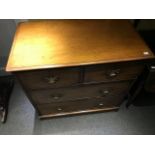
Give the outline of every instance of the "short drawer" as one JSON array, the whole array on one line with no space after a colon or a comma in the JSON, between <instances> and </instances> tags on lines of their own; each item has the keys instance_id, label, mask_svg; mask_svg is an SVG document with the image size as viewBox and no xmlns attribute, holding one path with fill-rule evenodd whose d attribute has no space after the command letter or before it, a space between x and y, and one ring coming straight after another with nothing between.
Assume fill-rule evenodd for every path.
<instances>
[{"instance_id":1,"label":"short drawer","mask_svg":"<svg viewBox=\"0 0 155 155\"><path fill-rule=\"evenodd\" d=\"M135 79L142 71L144 67L142 66L144 65L129 63L130 64L124 63L119 64L115 63L117 64L109 64L103 65L89 66L85 68L85 74L84 81L85 83L102 82L106 82L117 81L126 80Z\"/></svg>"},{"instance_id":2,"label":"short drawer","mask_svg":"<svg viewBox=\"0 0 155 155\"><path fill-rule=\"evenodd\" d=\"M16 74L19 79L24 86L28 89L34 89L51 88L55 88L69 86L73 85L78 83L79 79L79 69L77 68L62 68L60 69L56 69L32 71L18 72Z\"/></svg>"},{"instance_id":3,"label":"short drawer","mask_svg":"<svg viewBox=\"0 0 155 155\"><path fill-rule=\"evenodd\" d=\"M122 82L116 83L118 82L114 82L112 83L99 84L93 85L89 85L78 87L65 88L55 89L40 90L36 91L31 91L31 96L33 100L37 103L43 104L46 103L59 102L66 101L70 101L80 99L99 98L103 98L112 97L116 95L117 94L123 94L127 92L131 83L132 82Z\"/></svg>"},{"instance_id":4,"label":"short drawer","mask_svg":"<svg viewBox=\"0 0 155 155\"><path fill-rule=\"evenodd\" d=\"M111 108L111 109L115 107L119 107L120 105L123 101L123 97L121 96L115 96L114 98L110 98L106 99L107 98L92 99L86 100L88 99L82 100L72 101L55 103L51 104L47 104L37 105L39 112L41 116L44 115L49 115L58 116L72 114L80 113L93 112L108 109L106 108Z\"/></svg>"}]
</instances>

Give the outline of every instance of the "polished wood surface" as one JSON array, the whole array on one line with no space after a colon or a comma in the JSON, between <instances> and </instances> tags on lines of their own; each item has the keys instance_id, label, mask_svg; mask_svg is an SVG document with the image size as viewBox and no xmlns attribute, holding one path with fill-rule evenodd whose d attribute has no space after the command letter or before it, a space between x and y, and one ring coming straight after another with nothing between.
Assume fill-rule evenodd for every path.
<instances>
[{"instance_id":1,"label":"polished wood surface","mask_svg":"<svg viewBox=\"0 0 155 155\"><path fill-rule=\"evenodd\" d=\"M134 79L136 79L138 74L139 75L142 71L144 67L145 66L141 63L136 63L130 62L126 63L116 63L97 65L92 65L86 66L80 67L82 66L70 68L61 68L41 70L29 71L16 72L16 75L25 86L30 90L46 89L53 88L61 88L65 87L78 86L82 84L88 84L105 82L122 81Z\"/></svg>"},{"instance_id":2,"label":"polished wood surface","mask_svg":"<svg viewBox=\"0 0 155 155\"><path fill-rule=\"evenodd\" d=\"M98 98L112 98L117 95L122 96L123 96L128 92L128 88L129 88L132 82L133 81L127 81L123 82L117 82L101 84L91 85L86 85L79 87L62 88L58 89L49 89L43 90L31 91L30 93L35 103L44 104L49 103L51 104L57 102L70 101L74 101L83 99Z\"/></svg>"},{"instance_id":3,"label":"polished wood surface","mask_svg":"<svg viewBox=\"0 0 155 155\"><path fill-rule=\"evenodd\" d=\"M59 69L55 69L49 70L51 69L43 70L28 71L20 72L16 72L16 75L20 80L27 88L27 89L32 90L40 89L57 88L66 87L70 86L77 85L80 79L79 78L80 74L79 76L80 69L78 68L63 68Z\"/></svg>"},{"instance_id":4,"label":"polished wood surface","mask_svg":"<svg viewBox=\"0 0 155 155\"><path fill-rule=\"evenodd\" d=\"M100 65L94 65L86 67L85 71L84 82L85 83L103 82L121 81L126 80L136 79L139 74L143 71L144 67L145 66L141 64L143 63L136 64L135 62L129 63L129 62L127 63L116 63Z\"/></svg>"},{"instance_id":5,"label":"polished wood surface","mask_svg":"<svg viewBox=\"0 0 155 155\"><path fill-rule=\"evenodd\" d=\"M58 117L69 116L83 114L93 113L102 112L117 111L119 110L119 105L118 107L116 106L112 106L110 107L96 108L92 109L94 108L90 109L84 110L77 109L79 110L76 109L76 111L68 111L67 113L67 111L59 113L54 113L50 112L48 115L46 111L46 113L42 113L40 112L39 118L42 119L46 119Z\"/></svg>"},{"instance_id":6,"label":"polished wood surface","mask_svg":"<svg viewBox=\"0 0 155 155\"><path fill-rule=\"evenodd\" d=\"M155 57L134 29L128 20L40 20L22 23L18 26L10 54L6 70L12 72L16 75L33 105L37 111L40 118L46 118L58 116L72 115L76 114L85 113L118 110L120 105L127 96L129 96L130 89L133 85L145 66Z\"/></svg>"},{"instance_id":7,"label":"polished wood surface","mask_svg":"<svg viewBox=\"0 0 155 155\"><path fill-rule=\"evenodd\" d=\"M83 113L90 112L103 111L107 109L112 110L114 108L118 108L120 104L123 99L123 97L121 96L117 96L117 97L105 99L99 99L83 100L66 102L62 102L58 104L47 104L37 105L40 110L40 114L44 117L47 115L60 116L71 114Z\"/></svg>"},{"instance_id":8,"label":"polished wood surface","mask_svg":"<svg viewBox=\"0 0 155 155\"><path fill-rule=\"evenodd\" d=\"M15 36L8 62L6 69L8 71L17 71L37 69L54 68L59 67L76 66L90 64L96 64L114 62L124 61L131 60L138 60L151 58L155 57L147 46L135 31L131 24L128 20L43 20L41 21L32 21L19 24Z\"/></svg>"}]
</instances>

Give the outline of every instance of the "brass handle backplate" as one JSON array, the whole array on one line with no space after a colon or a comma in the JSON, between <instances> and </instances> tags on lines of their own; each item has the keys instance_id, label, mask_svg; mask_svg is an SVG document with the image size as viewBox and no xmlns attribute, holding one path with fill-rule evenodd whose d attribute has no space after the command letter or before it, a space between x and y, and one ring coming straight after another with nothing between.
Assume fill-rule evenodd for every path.
<instances>
[{"instance_id":1,"label":"brass handle backplate","mask_svg":"<svg viewBox=\"0 0 155 155\"><path fill-rule=\"evenodd\" d=\"M114 69L116 70L112 70L107 73L107 77L108 77L112 78L117 76L120 72L120 69Z\"/></svg>"},{"instance_id":2,"label":"brass handle backplate","mask_svg":"<svg viewBox=\"0 0 155 155\"><path fill-rule=\"evenodd\" d=\"M58 77L54 76L50 76L52 77L46 77L45 79L49 84L53 84L57 82L58 81Z\"/></svg>"},{"instance_id":3,"label":"brass handle backplate","mask_svg":"<svg viewBox=\"0 0 155 155\"><path fill-rule=\"evenodd\" d=\"M109 93L109 91L107 90L100 90L99 92L102 98L103 97L104 97L108 95Z\"/></svg>"},{"instance_id":4,"label":"brass handle backplate","mask_svg":"<svg viewBox=\"0 0 155 155\"><path fill-rule=\"evenodd\" d=\"M97 104L100 106L104 106L104 104L102 103Z\"/></svg>"},{"instance_id":5,"label":"brass handle backplate","mask_svg":"<svg viewBox=\"0 0 155 155\"><path fill-rule=\"evenodd\" d=\"M58 111L62 111L64 109L60 108L57 108Z\"/></svg>"},{"instance_id":6,"label":"brass handle backplate","mask_svg":"<svg viewBox=\"0 0 155 155\"><path fill-rule=\"evenodd\" d=\"M63 95L61 94L53 94L51 95L52 99L56 100L60 99Z\"/></svg>"}]
</instances>

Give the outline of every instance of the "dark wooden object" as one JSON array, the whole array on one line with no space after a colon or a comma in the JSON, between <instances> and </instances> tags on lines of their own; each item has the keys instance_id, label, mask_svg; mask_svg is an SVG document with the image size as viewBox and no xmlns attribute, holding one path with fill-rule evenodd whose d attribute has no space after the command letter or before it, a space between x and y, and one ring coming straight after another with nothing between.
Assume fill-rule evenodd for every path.
<instances>
[{"instance_id":1,"label":"dark wooden object","mask_svg":"<svg viewBox=\"0 0 155 155\"><path fill-rule=\"evenodd\" d=\"M130 22L126 20L42 20L40 21L36 21L23 23L18 26L6 70L14 73L19 80L25 91L38 113L40 118L46 118L58 116L70 115L83 113L107 111L118 110L125 97L128 96L131 88L134 84L138 77L142 72L145 66L155 56L135 31Z\"/></svg>"},{"instance_id":2,"label":"dark wooden object","mask_svg":"<svg viewBox=\"0 0 155 155\"><path fill-rule=\"evenodd\" d=\"M147 80L146 80L144 88L146 92L155 93L155 58L150 65L148 67L148 71L149 71ZM141 36L145 41L155 55L155 46L154 42L155 34L155 30L142 30L144 31L139 31L139 32Z\"/></svg>"},{"instance_id":3,"label":"dark wooden object","mask_svg":"<svg viewBox=\"0 0 155 155\"><path fill-rule=\"evenodd\" d=\"M2 123L5 123L7 119L8 109L8 105L11 93L13 88L14 82L14 80L12 76L2 76L4 77L0 77L0 119Z\"/></svg>"},{"instance_id":4,"label":"dark wooden object","mask_svg":"<svg viewBox=\"0 0 155 155\"><path fill-rule=\"evenodd\" d=\"M155 105L155 59L151 59L153 60L149 62L151 63L146 66L141 75L136 81L134 85L130 91L130 97L127 103L127 107L132 104L136 106L151 106ZM152 51L154 54L155 52L155 46L154 42L155 34L155 30L142 30L144 31L139 31L139 32L141 36L145 41Z\"/></svg>"}]
</instances>

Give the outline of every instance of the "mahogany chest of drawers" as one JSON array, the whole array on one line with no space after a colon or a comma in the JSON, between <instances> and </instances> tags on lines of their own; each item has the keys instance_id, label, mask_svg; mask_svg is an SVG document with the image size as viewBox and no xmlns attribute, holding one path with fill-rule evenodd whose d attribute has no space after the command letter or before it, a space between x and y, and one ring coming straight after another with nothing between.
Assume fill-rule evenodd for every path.
<instances>
[{"instance_id":1,"label":"mahogany chest of drawers","mask_svg":"<svg viewBox=\"0 0 155 155\"><path fill-rule=\"evenodd\" d=\"M36 109L40 118L46 118L50 117L93 112L117 110L127 95L134 82L141 73L145 66L154 56L153 54L147 46L135 31L131 24L128 20L40 20L38 21L32 21L19 24L16 33L9 58L6 70L14 73L20 82L29 98Z\"/></svg>"}]
</instances>

